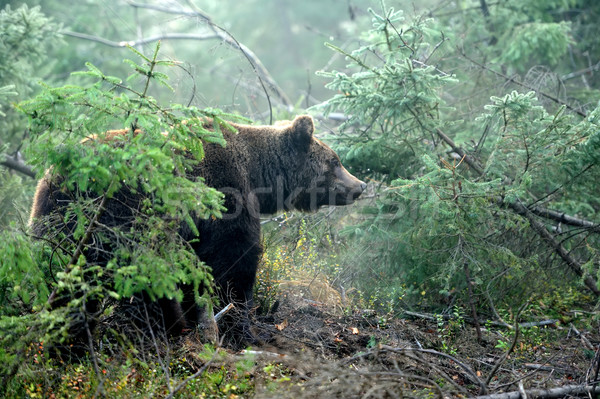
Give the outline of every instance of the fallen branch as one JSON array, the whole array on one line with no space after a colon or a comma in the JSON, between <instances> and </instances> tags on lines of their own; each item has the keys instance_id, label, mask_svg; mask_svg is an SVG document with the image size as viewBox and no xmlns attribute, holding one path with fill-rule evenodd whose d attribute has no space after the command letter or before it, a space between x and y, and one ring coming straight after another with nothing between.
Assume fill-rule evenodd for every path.
<instances>
[{"instance_id":1,"label":"fallen branch","mask_svg":"<svg viewBox=\"0 0 600 399\"><path fill-rule=\"evenodd\" d=\"M404 311L403 314L410 316L429 320L436 321L440 318L444 320L452 320L455 318L453 316L444 314L438 315L414 312L410 311ZM560 321L556 319L548 319L534 322L524 322L518 324L519 328L524 328L539 327L543 326L554 325ZM480 324L486 325L490 325L496 327L502 327L511 329L515 328L513 326L507 323L500 321L489 320L485 321L480 321ZM467 317L466 316L463 320L473 325L473 320Z\"/></svg>"},{"instance_id":2,"label":"fallen branch","mask_svg":"<svg viewBox=\"0 0 600 399\"><path fill-rule=\"evenodd\" d=\"M570 327L577 336L581 339L582 343L586 349L591 350L596 350L596 347L590 342L588 338L587 338L577 329L573 323L570 323Z\"/></svg>"},{"instance_id":3,"label":"fallen branch","mask_svg":"<svg viewBox=\"0 0 600 399\"><path fill-rule=\"evenodd\" d=\"M288 355L280 353L273 352L267 351L253 350L245 349L240 352L241 355L246 355L263 356L268 358L281 359L287 359Z\"/></svg>"},{"instance_id":4,"label":"fallen branch","mask_svg":"<svg viewBox=\"0 0 600 399\"><path fill-rule=\"evenodd\" d=\"M588 395L595 395L600 394L600 386L586 385L568 385L560 387L544 389L526 389L525 392L528 396L539 398L561 398L569 396ZM518 399L522 398L522 391L511 391L513 392L500 393L477 396L473 399Z\"/></svg>"}]
</instances>

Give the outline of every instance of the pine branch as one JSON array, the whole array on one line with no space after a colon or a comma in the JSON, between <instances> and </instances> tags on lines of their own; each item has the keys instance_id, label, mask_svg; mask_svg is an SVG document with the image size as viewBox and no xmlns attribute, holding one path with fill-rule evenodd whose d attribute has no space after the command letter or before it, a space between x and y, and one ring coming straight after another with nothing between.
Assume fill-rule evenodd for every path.
<instances>
[{"instance_id":1,"label":"pine branch","mask_svg":"<svg viewBox=\"0 0 600 399\"><path fill-rule=\"evenodd\" d=\"M565 214L565 213L541 207L528 208L529 211L538 216L553 220L567 225L592 229L599 229L600 225L590 221ZM484 170L474 158L469 155L461 148L455 144L453 140L448 137L441 129L437 128L436 132L441 139L452 148L452 150L458 154L474 171L480 175L484 175Z\"/></svg>"},{"instance_id":2,"label":"pine branch","mask_svg":"<svg viewBox=\"0 0 600 399\"><path fill-rule=\"evenodd\" d=\"M570 269L583 279L584 283L596 296L600 296L600 291L596 280L584 271L581 265L552 235L545 226L534 217L534 212L523 204L518 200L508 203L499 197L498 202L502 205L506 205L516 213L526 218L529 222L533 230L560 256ZM472 157L471 157L438 128L436 132L440 138L465 160L465 162L475 170L478 174L483 175L484 171ZM545 210L547 212L540 212L544 208L535 207L540 216L552 217L561 216L560 212ZM583 220L572 217L567 218L563 217L560 218L570 222L580 222ZM585 221L591 227L596 229L599 225Z\"/></svg>"},{"instance_id":3,"label":"pine branch","mask_svg":"<svg viewBox=\"0 0 600 399\"><path fill-rule=\"evenodd\" d=\"M535 219L532 212L518 201L514 201L506 204L518 214L525 217L529 221L530 225L533 229L543 240L547 242L569 267L573 271L579 276L583 278L585 284L596 296L600 296L600 290L598 289L598 285L595 279L584 271L582 267L576 259L571 256L570 252L565 249L552 235L542 223Z\"/></svg>"}]
</instances>

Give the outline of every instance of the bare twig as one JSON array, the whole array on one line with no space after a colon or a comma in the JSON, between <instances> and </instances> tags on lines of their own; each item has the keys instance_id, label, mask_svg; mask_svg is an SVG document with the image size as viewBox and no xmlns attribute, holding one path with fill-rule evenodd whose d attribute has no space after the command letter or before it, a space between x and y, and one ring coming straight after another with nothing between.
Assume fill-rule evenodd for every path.
<instances>
[{"instance_id":1,"label":"bare twig","mask_svg":"<svg viewBox=\"0 0 600 399\"><path fill-rule=\"evenodd\" d=\"M224 29L213 23L208 17L201 13L191 12L183 10L176 12L171 10L168 12L184 15L200 17L206 21L213 29L213 33L201 34L171 33L167 33L136 40L113 41L97 36L65 30L60 32L64 35L97 42L109 46L119 48L133 47L161 40L203 40L220 39L230 46L242 52L249 62L257 75L265 93L269 106L271 117L271 124L273 119L271 102L264 82L265 80L281 102L288 108L294 106L285 93L275 81L254 52L238 41ZM145 7L148 8L164 11L158 7ZM138 5L139 8L144 5Z\"/></svg>"},{"instance_id":2,"label":"bare twig","mask_svg":"<svg viewBox=\"0 0 600 399\"><path fill-rule=\"evenodd\" d=\"M165 375L166 380L166 384L170 394L173 394L173 391L171 387L170 378L170 372L165 362L164 362L159 349L158 342L154 333L154 329L147 310L146 302L143 299L142 301L144 312L145 322L146 322L149 330L154 348L156 352L157 360L163 371Z\"/></svg>"},{"instance_id":3,"label":"bare twig","mask_svg":"<svg viewBox=\"0 0 600 399\"><path fill-rule=\"evenodd\" d=\"M228 45L242 52L249 62L257 75L261 84L267 95L270 109L271 107L270 99L264 83L265 81L275 93L281 102L288 108L293 106L293 104L271 76L258 57L247 47L241 43L231 34L226 30L213 22L210 16L196 8L192 3L188 1L189 10L182 8L170 8L159 6L136 3L131 1L128 3L133 7L149 9L165 13L169 13L179 15L184 15L189 17L198 18L206 22L211 29L214 35ZM271 124L273 118L271 109Z\"/></svg>"},{"instance_id":4,"label":"bare twig","mask_svg":"<svg viewBox=\"0 0 600 399\"><path fill-rule=\"evenodd\" d=\"M96 391L96 395L98 393L105 394L103 385L104 381L100 372L98 361L94 348L92 335L88 320L88 313L85 300L83 302L83 306L84 326L88 340L89 352L92 361L94 372L99 380L99 385Z\"/></svg>"},{"instance_id":5,"label":"bare twig","mask_svg":"<svg viewBox=\"0 0 600 399\"><path fill-rule=\"evenodd\" d=\"M113 41L100 37L83 33L64 30L60 32L60 33L66 36L97 42L108 46L118 48L137 47L144 44L167 40L209 40L219 38L219 36L213 33L203 34L171 33L161 34L135 40L117 41Z\"/></svg>"}]
</instances>

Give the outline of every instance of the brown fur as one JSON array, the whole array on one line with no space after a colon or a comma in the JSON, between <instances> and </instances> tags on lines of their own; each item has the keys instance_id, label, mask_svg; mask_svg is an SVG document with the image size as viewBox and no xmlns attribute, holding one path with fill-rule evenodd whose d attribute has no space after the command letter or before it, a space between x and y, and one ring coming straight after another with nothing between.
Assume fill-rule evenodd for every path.
<instances>
[{"instance_id":1,"label":"brown fur","mask_svg":"<svg viewBox=\"0 0 600 399\"><path fill-rule=\"evenodd\" d=\"M227 143L225 147L215 144L205 144L205 158L190 173L190 178L202 177L209 186L217 188L225 194L224 204L227 210L222 219L210 220L195 218L196 227L200 233L200 240L191 241L195 238L190 228L183 222L179 231L183 238L189 241L200 259L211 266L224 303L233 302L240 304L243 312L239 322L235 323L235 334L246 341L251 340L247 320L247 312L252 302L252 289L262 252L259 215L285 210L314 211L322 205L345 205L353 202L365 188L365 184L350 174L341 164L338 156L325 144L313 137L314 125L310 116L298 116L294 121L273 126L255 126L232 124L237 132L222 129ZM48 174L38 184L31 214L31 223L36 234L43 234L46 229L43 222L44 216L65 210L62 206L73 199L71 194L63 191L53 184ZM110 201L99 223L110 226L124 224L132 216L125 206L136 208L141 198L121 189L114 201ZM193 292L188 292L182 305L186 318L182 323L189 326L198 322L193 302ZM106 258L87 253L88 261L107 262ZM120 135L126 134L127 130L109 131L109 141Z\"/></svg>"}]
</instances>

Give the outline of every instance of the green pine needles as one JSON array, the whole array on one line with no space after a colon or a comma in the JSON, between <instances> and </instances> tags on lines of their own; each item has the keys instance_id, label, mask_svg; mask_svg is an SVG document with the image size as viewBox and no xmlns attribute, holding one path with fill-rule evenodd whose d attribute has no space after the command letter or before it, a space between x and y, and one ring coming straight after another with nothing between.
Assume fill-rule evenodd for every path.
<instances>
[{"instance_id":1,"label":"green pine needles","mask_svg":"<svg viewBox=\"0 0 600 399\"><path fill-rule=\"evenodd\" d=\"M203 143L226 144L220 130L229 128L225 119L240 119L213 109L204 110L173 104L166 107L150 95L156 83L170 88L165 70L174 66L175 62L158 59L159 44L150 58L130 48L140 61L126 60L134 71L125 81L105 74L92 64L87 64L87 71L78 73L83 80L93 80L91 85L54 87L46 85L38 96L17 106L29 118L30 136L26 154L40 176L60 176L58 182L75 195L64 216L63 226L72 226L72 232L53 228L53 218L47 220L47 233L42 237L31 237L15 228L3 232L0 247L0 298L3 304L0 314L0 374L8 377L16 372L30 345L38 341L49 347L64 340L73 314L85 315L89 300L100 301L97 318L109 320L120 300L142 293L152 300L163 298L182 300L181 284L194 286L197 304L211 306L211 276L209 270L177 233L183 220L193 232L196 228L191 217L218 218L223 210L221 193L205 185L202 179L189 179L185 173L204 158ZM103 226L98 224L99 217L124 184L133 195L140 195L143 199L134 213L134 219L123 225ZM86 260L87 248L102 248L108 241L114 250L108 265L102 266ZM49 309L48 297L59 293L65 306ZM124 130L118 136L106 130L111 128ZM213 121L208 129L206 121Z\"/></svg>"},{"instance_id":2,"label":"green pine needles","mask_svg":"<svg viewBox=\"0 0 600 399\"><path fill-rule=\"evenodd\" d=\"M598 107L586 119L569 113L564 106L543 108L535 92L510 91L490 98L488 105L479 107L479 115L469 115L469 119L457 118L457 109L464 106L453 96L471 98L470 86L444 70L444 65L455 69L457 59L444 60L449 39L437 28L436 21L420 19L406 21L401 14L384 6L381 15L372 10L374 28L364 35L362 45L353 52L330 46L349 60L347 70L320 73L331 79L328 87L338 92L321 107L326 113L343 112L347 118L339 135L331 138L345 163L377 184L376 201L363 209L364 223L346 230L363 246L371 248L348 273L360 288L368 293L387 291L411 293L403 298L407 303L438 307L450 300L461 300L463 304L490 313L499 302L511 306L541 294L549 288L581 284L596 295L600 294L596 282L600 269L597 207L598 151ZM559 217L561 213L581 216L567 223Z\"/></svg>"}]
</instances>

